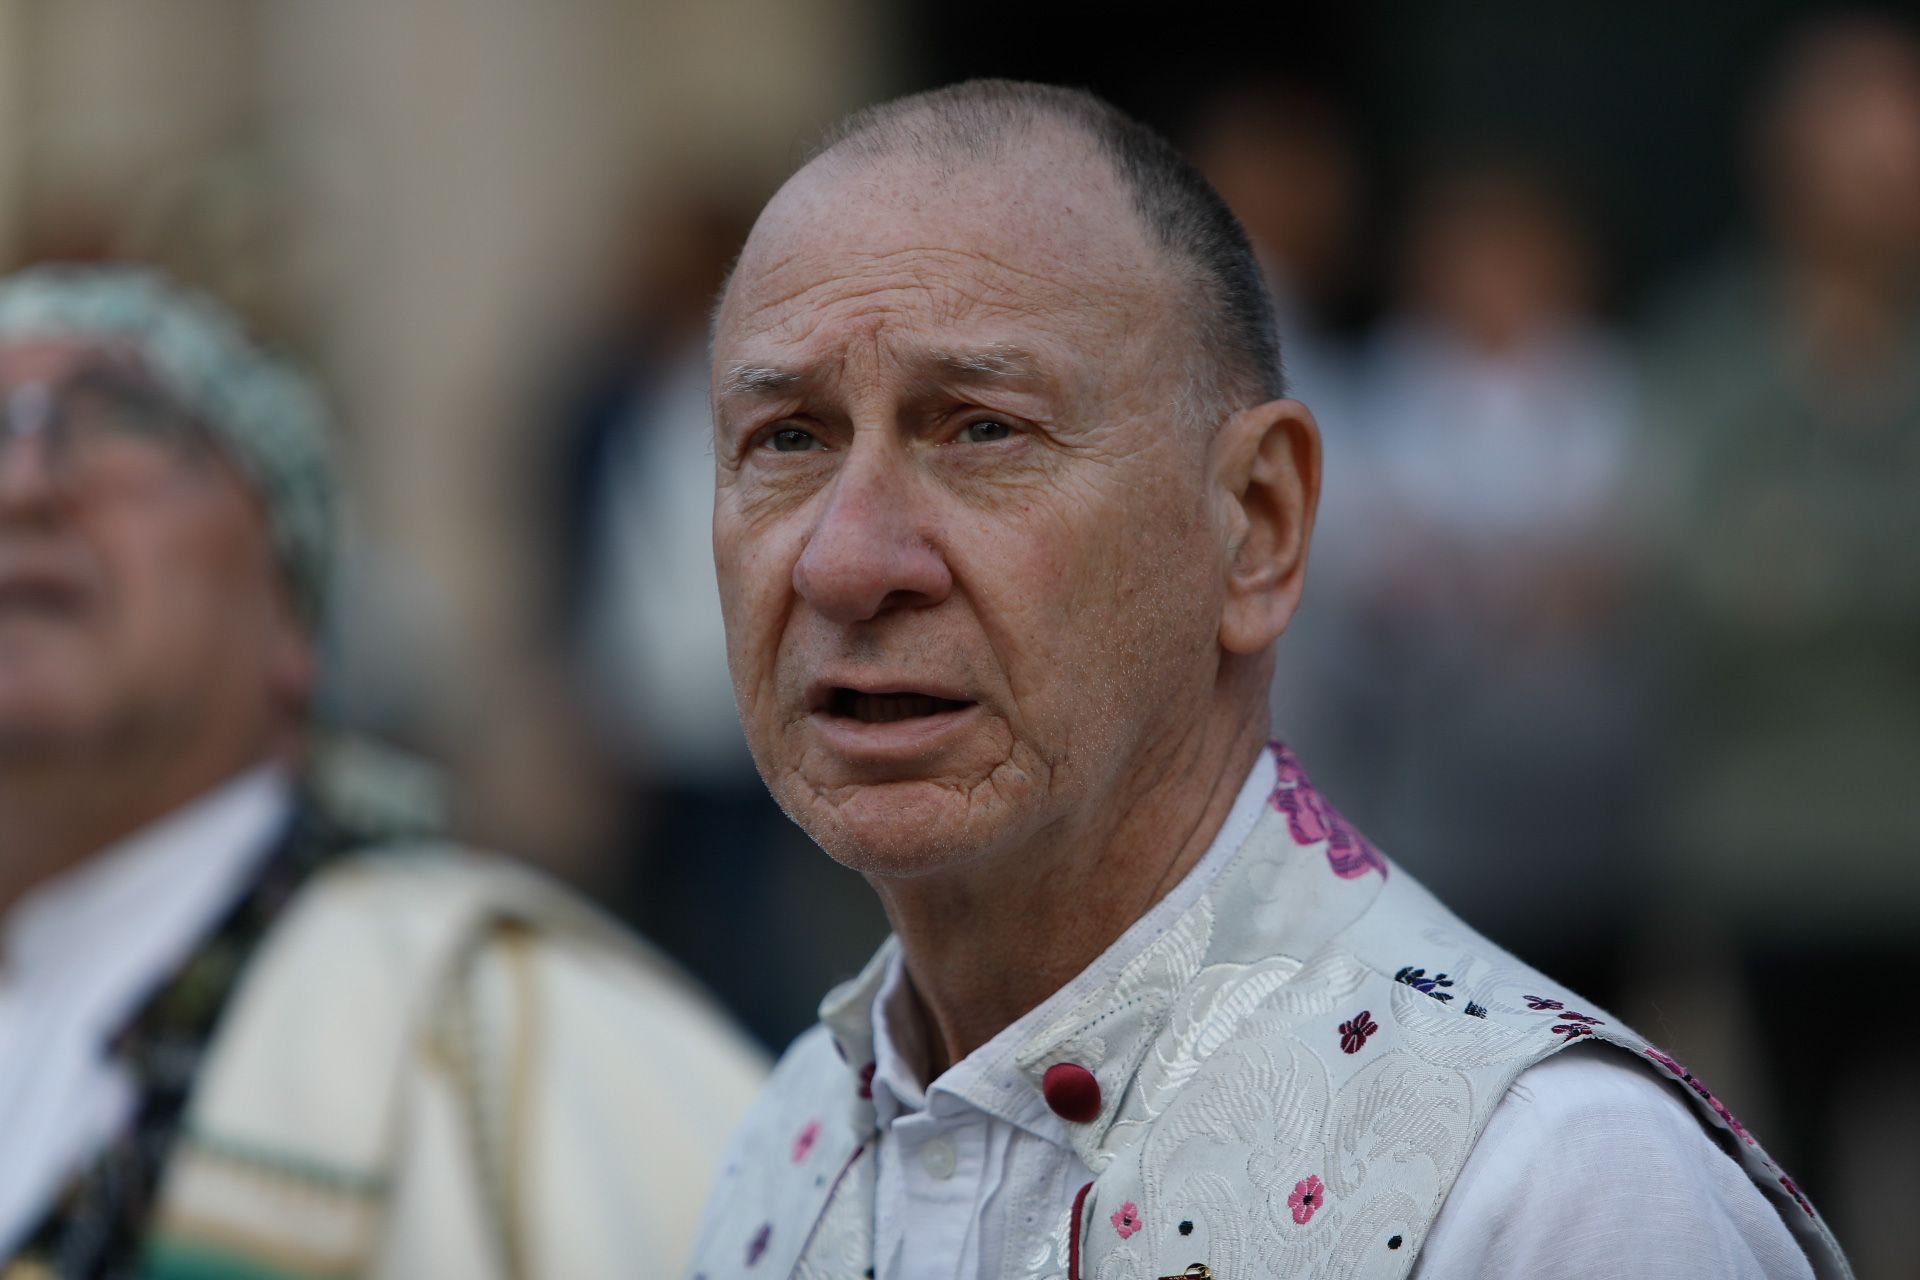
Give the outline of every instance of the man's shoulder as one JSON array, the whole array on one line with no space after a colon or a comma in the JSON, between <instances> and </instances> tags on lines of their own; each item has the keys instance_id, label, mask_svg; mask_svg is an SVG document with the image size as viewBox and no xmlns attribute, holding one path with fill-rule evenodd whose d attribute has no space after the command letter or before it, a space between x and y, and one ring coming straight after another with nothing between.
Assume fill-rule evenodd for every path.
<instances>
[{"instance_id":1,"label":"man's shoulder","mask_svg":"<svg viewBox=\"0 0 1920 1280\"><path fill-rule=\"evenodd\" d=\"M1651 1064L1584 1049L1555 1055L1520 1074L1497 1107L1429 1233L1417 1274L1422 1280L1538 1274L1545 1269L1577 1274L1598 1264L1612 1275L1811 1277L1807 1256L1782 1214L1794 1209L1771 1203L1725 1145L1700 1124L1683 1098L1656 1074ZM1568 1257L1566 1241L1583 1240L1582 1257Z\"/></svg>"},{"instance_id":2,"label":"man's shoulder","mask_svg":"<svg viewBox=\"0 0 1920 1280\"><path fill-rule=\"evenodd\" d=\"M864 1078L844 1061L830 1031L817 1024L797 1038L782 1057L733 1138L711 1193L699 1231L699 1259L723 1275L742 1258L755 1265L771 1250L782 1258L795 1259L824 1208L835 1201L843 1179L858 1163L870 1137L866 1116L861 1115L871 1068ZM777 1264L770 1271L785 1274Z\"/></svg>"},{"instance_id":3,"label":"man's shoulder","mask_svg":"<svg viewBox=\"0 0 1920 1280\"><path fill-rule=\"evenodd\" d=\"M855 1073L843 1059L828 1028L817 1023L794 1040L780 1058L737 1133L733 1144L735 1155L758 1159L764 1150L794 1142L810 1123L846 1125L842 1123L853 1101L866 1095L872 1072L856 1082Z\"/></svg>"}]
</instances>

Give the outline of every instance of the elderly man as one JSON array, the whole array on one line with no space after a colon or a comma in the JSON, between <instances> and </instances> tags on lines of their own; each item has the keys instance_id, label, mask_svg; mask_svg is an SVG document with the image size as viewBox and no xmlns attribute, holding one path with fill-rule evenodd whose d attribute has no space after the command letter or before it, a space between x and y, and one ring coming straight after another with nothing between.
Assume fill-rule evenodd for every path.
<instances>
[{"instance_id":1,"label":"elderly man","mask_svg":"<svg viewBox=\"0 0 1920 1280\"><path fill-rule=\"evenodd\" d=\"M1270 311L1243 236L1219 200L1158 137L1087 94L981 81L856 114L773 199L750 236L718 311L715 340L716 548L736 691L757 764L788 812L881 895L897 934L789 1052L740 1134L701 1233L696 1275L1218 1277L1844 1276L1847 1267L1810 1205L1704 1086L1613 1019L1478 937L1391 865L1322 799L1288 751L1266 743L1272 648L1300 599L1320 458L1312 417L1281 394Z\"/></svg>"},{"instance_id":2,"label":"elderly man","mask_svg":"<svg viewBox=\"0 0 1920 1280\"><path fill-rule=\"evenodd\" d=\"M213 306L132 269L44 269L0 281L0 910L5 922L0 974L0 1252L6 1277L616 1276L685 1260L696 1203L687 1189L760 1083L756 1060L663 967L585 909L522 870L421 842L417 823L378 790L338 788L305 747L332 511L320 410L299 379L250 346Z\"/></svg>"}]
</instances>

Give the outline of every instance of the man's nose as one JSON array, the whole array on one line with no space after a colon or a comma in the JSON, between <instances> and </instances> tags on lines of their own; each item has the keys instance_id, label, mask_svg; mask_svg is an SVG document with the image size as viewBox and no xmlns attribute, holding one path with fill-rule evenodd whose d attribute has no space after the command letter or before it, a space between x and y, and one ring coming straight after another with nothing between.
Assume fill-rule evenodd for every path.
<instances>
[{"instance_id":1,"label":"man's nose","mask_svg":"<svg viewBox=\"0 0 1920 1280\"><path fill-rule=\"evenodd\" d=\"M870 621L892 610L931 606L944 600L953 586L948 565L927 534L926 517L911 463L895 440L857 438L834 481L793 573L797 593L828 620L846 624Z\"/></svg>"}]
</instances>

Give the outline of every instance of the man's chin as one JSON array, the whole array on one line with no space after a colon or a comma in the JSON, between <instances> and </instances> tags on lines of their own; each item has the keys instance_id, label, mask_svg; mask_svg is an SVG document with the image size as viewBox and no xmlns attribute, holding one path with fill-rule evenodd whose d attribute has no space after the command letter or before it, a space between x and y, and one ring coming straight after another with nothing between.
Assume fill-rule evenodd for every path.
<instances>
[{"instance_id":1,"label":"man's chin","mask_svg":"<svg viewBox=\"0 0 1920 1280\"><path fill-rule=\"evenodd\" d=\"M967 866L1003 841L1013 824L1001 798L988 787L968 789L947 783L918 780L871 784L825 792L812 792L788 812L833 859L868 877L913 878Z\"/></svg>"}]
</instances>

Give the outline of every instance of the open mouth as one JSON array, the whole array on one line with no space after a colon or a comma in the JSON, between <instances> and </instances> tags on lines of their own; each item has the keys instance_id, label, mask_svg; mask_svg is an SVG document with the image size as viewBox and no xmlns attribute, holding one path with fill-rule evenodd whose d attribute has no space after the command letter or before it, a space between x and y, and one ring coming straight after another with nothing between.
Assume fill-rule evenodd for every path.
<instances>
[{"instance_id":1,"label":"open mouth","mask_svg":"<svg viewBox=\"0 0 1920 1280\"><path fill-rule=\"evenodd\" d=\"M968 701L950 699L913 691L897 692L867 692L845 687L836 687L830 691L825 708L829 714L865 723L887 723L937 715L942 713L962 710L975 704Z\"/></svg>"}]
</instances>

